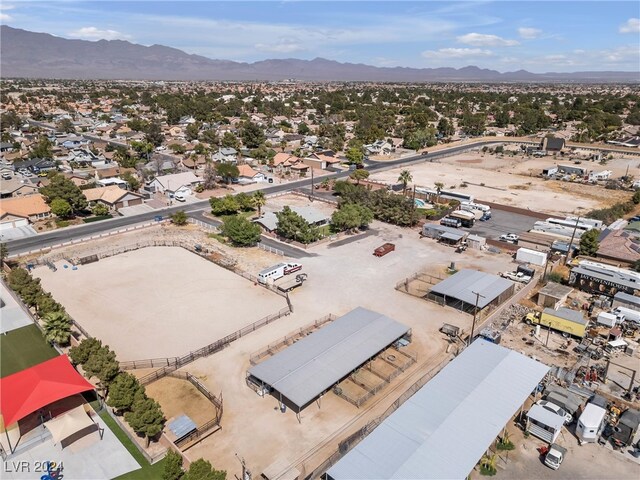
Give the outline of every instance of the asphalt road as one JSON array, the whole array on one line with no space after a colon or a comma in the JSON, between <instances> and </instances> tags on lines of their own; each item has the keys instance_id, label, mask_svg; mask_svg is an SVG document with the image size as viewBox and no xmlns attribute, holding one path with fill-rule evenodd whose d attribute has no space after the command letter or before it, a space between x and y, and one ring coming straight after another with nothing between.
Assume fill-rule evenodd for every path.
<instances>
[{"instance_id":1,"label":"asphalt road","mask_svg":"<svg viewBox=\"0 0 640 480\"><path fill-rule=\"evenodd\" d=\"M191 214L198 211L206 210L210 207L207 199L187 205L177 205L142 214L116 218L87 224L79 226L60 229L30 237L13 240L7 243L9 255L19 254L71 241L90 237L102 233L125 228L133 225L150 221L160 214L164 217L181 210ZM477 143L472 145L463 145L453 146L425 156L417 155L386 162L379 162L369 161L366 166L370 173L390 168L432 161L483 145L483 143ZM266 195L290 190L311 185L311 178L306 178L284 184L268 185L261 189ZM351 172L347 171L322 177L322 179L331 178L338 179L348 177ZM494 138L485 142L487 144L497 143ZM273 247L283 250L279 245Z\"/></svg>"}]
</instances>

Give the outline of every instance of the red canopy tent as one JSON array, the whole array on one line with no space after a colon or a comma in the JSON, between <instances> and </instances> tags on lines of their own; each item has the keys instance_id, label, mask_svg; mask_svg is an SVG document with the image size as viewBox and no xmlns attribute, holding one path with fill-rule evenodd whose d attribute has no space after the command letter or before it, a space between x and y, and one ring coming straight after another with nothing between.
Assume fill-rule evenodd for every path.
<instances>
[{"instance_id":1,"label":"red canopy tent","mask_svg":"<svg viewBox=\"0 0 640 480\"><path fill-rule=\"evenodd\" d=\"M73 395L94 389L94 386L78 373L71 364L66 355L61 355L29 368L0 379L0 413L3 417L5 428L47 405Z\"/></svg>"}]
</instances>

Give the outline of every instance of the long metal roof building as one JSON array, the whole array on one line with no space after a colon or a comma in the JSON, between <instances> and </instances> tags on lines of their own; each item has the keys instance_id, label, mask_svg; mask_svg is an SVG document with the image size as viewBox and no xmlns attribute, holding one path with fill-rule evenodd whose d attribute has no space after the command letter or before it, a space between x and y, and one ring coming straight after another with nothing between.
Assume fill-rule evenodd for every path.
<instances>
[{"instance_id":1,"label":"long metal roof building","mask_svg":"<svg viewBox=\"0 0 640 480\"><path fill-rule=\"evenodd\" d=\"M301 409L321 394L368 360L408 333L409 327L381 314L359 307L319 330L302 339L261 363L250 368L248 372L250 376L271 387L296 406Z\"/></svg>"},{"instance_id":2,"label":"long metal roof building","mask_svg":"<svg viewBox=\"0 0 640 480\"><path fill-rule=\"evenodd\" d=\"M360 479L374 480L383 479L465 479L496 437L533 391L549 369L546 365L504 347L479 339L473 343L332 467L326 473L335 480Z\"/></svg>"},{"instance_id":3,"label":"long metal roof building","mask_svg":"<svg viewBox=\"0 0 640 480\"><path fill-rule=\"evenodd\" d=\"M459 300L471 305L475 305L476 300L476 296L473 292L479 293L478 306L481 309L485 307L492 302L507 290L511 289L515 285L511 281L492 274L468 269L463 269L434 286L431 290L431 294L438 294L442 296Z\"/></svg>"}]
</instances>

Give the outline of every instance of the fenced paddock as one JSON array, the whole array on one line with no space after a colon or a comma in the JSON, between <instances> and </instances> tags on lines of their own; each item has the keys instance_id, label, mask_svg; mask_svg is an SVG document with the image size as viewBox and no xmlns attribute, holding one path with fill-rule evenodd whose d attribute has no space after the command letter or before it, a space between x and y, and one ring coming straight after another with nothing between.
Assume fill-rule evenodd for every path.
<instances>
[{"instance_id":1,"label":"fenced paddock","mask_svg":"<svg viewBox=\"0 0 640 480\"><path fill-rule=\"evenodd\" d=\"M157 246L133 250L99 254L100 261L78 266L76 271L58 264L57 272L41 265L34 270L34 276L41 278L43 288L51 293L83 328L115 350L121 361L149 358L177 357L236 332L264 317L266 313L279 311L287 306L286 299L262 287L183 248Z\"/></svg>"},{"instance_id":2,"label":"fenced paddock","mask_svg":"<svg viewBox=\"0 0 640 480\"><path fill-rule=\"evenodd\" d=\"M358 408L383 389L395 378L417 362L417 355L405 349L399 350L393 347L389 347L337 384L332 390L334 394L354 405Z\"/></svg>"}]
</instances>

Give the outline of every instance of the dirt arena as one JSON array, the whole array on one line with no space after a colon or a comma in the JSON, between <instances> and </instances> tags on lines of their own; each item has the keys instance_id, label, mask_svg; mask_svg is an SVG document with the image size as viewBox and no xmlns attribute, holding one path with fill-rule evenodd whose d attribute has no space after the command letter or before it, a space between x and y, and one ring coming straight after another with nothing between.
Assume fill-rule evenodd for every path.
<instances>
[{"instance_id":1,"label":"dirt arena","mask_svg":"<svg viewBox=\"0 0 640 480\"><path fill-rule=\"evenodd\" d=\"M73 269L62 267L66 262L58 262L56 273L45 267L36 268L34 276L41 278L43 288L54 296L81 326L115 350L120 361L149 358L179 356L213 342L286 306L285 299L260 287L245 279L179 247L152 247L126 253Z\"/></svg>"}]
</instances>

